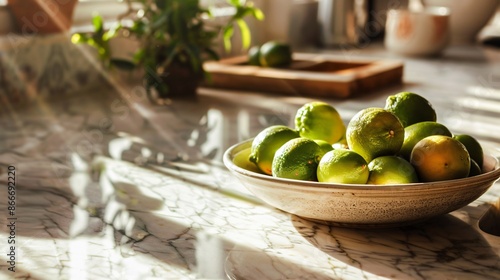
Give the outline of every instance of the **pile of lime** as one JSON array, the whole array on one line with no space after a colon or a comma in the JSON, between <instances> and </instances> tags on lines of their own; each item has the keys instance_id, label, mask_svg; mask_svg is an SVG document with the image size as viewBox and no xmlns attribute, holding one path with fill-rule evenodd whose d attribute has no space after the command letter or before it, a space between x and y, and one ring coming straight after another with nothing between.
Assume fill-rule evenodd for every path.
<instances>
[{"instance_id":1,"label":"pile of lime","mask_svg":"<svg viewBox=\"0 0 500 280\"><path fill-rule=\"evenodd\" d=\"M261 45L254 46L249 49L248 54L248 64L256 66L278 68L285 67L289 66L292 62L292 50L289 44L272 40L274 41L269 41Z\"/></svg>"},{"instance_id":2,"label":"pile of lime","mask_svg":"<svg viewBox=\"0 0 500 280\"><path fill-rule=\"evenodd\" d=\"M248 155L250 170L256 171L276 177L301 180L349 184L400 184L458 179L482 174L483 158L483 149L478 140L469 134L452 134L446 126L438 122L436 111L428 100L414 92L401 92L388 97L384 107L372 107L363 109L355 114L346 125L338 112L331 104L321 101L308 102L298 109L295 116L295 127L280 125L268 127L262 131L254 138Z\"/></svg>"}]
</instances>

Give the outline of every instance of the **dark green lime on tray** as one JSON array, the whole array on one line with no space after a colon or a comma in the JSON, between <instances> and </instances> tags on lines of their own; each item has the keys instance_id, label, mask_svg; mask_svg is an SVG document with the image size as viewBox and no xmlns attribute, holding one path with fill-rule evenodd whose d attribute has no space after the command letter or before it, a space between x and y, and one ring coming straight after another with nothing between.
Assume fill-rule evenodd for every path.
<instances>
[{"instance_id":1,"label":"dark green lime on tray","mask_svg":"<svg viewBox=\"0 0 500 280\"><path fill-rule=\"evenodd\" d=\"M260 66L260 60L259 55L260 57L260 46L254 46L250 48L248 52L248 63L249 65Z\"/></svg>"},{"instance_id":2,"label":"dark green lime on tray","mask_svg":"<svg viewBox=\"0 0 500 280\"><path fill-rule=\"evenodd\" d=\"M276 41L269 41L261 46L260 49L259 61L261 66L266 67L285 67L290 65L292 61L292 50L289 44Z\"/></svg>"}]
</instances>

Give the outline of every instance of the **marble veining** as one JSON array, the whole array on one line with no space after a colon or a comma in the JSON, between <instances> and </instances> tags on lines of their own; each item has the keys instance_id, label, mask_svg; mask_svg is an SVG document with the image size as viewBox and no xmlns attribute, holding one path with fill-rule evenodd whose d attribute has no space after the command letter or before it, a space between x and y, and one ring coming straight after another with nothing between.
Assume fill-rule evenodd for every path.
<instances>
[{"instance_id":1,"label":"marble veining","mask_svg":"<svg viewBox=\"0 0 500 280\"><path fill-rule=\"evenodd\" d=\"M0 279L184 279L500 279L500 237L486 234L477 227L477 220L500 195L500 184L496 184L478 200L450 214L437 217L416 225L387 229L351 229L324 225L276 210L253 196L221 163L222 153L230 146L253 135L270 124L291 124L296 110L307 98L277 96L201 89L197 100L180 100L166 106L153 106L134 84L118 79L121 88L111 88L108 83L100 89L62 98L46 97L34 99L32 103L15 105L3 99L4 109L0 114L0 181L4 187L7 181L6 166L15 165L16 172L16 273L10 272L7 253L8 225L6 195L0 196ZM387 92L415 89L429 93L442 112L465 105L446 104L450 97L436 95L435 84L417 86L411 85L366 97L344 101L332 100L346 120L360 108L373 104L383 104ZM498 111L481 111L459 124L454 122L460 115L442 119L454 130L466 121L475 123L474 130L491 153L498 152L499 138L482 136L487 133L480 127L499 128L498 123L487 118ZM415 67L415 73L440 66L439 61L417 62L408 61L410 70ZM471 93L457 92L458 97L471 98ZM484 100L500 100L497 94Z\"/></svg>"}]
</instances>

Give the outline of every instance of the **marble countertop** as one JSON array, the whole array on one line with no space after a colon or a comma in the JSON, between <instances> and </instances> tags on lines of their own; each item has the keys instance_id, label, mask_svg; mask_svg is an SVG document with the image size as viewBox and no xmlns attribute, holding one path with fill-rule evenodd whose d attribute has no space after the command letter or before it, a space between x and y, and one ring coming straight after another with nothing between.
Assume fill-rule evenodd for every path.
<instances>
[{"instance_id":1,"label":"marble countertop","mask_svg":"<svg viewBox=\"0 0 500 280\"><path fill-rule=\"evenodd\" d=\"M265 127L274 124L292 125L295 111L311 98L201 88L197 100L177 100L163 106L153 105L148 101L142 88L125 75L115 75L111 80L114 86L72 95L43 97L26 104L14 104L0 97L0 170L2 186L8 185L8 170L15 168L15 213L8 212L7 187L3 187L0 196L0 279L178 279L500 279L500 237L482 231L477 224L479 219L500 197L500 182L494 185L476 201L456 211L415 225L389 229L355 229L332 227L313 222L273 209L250 194L229 172L222 163L222 155L229 146L254 136ZM477 137L489 153L500 156L500 51L476 47L453 47L440 58L405 59L404 83L346 100L323 99L336 107L346 123L359 109L372 106L383 106L388 95L403 91L414 91L429 99L438 112L438 120L457 133L468 133ZM341 55L395 58L381 49L366 48L336 51Z\"/></svg>"}]
</instances>

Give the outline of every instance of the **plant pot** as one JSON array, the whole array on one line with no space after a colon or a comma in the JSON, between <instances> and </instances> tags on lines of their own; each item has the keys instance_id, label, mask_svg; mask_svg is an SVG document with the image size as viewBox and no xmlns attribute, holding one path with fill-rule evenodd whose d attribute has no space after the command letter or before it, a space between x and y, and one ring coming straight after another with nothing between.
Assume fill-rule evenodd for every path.
<instances>
[{"instance_id":1,"label":"plant pot","mask_svg":"<svg viewBox=\"0 0 500 280\"><path fill-rule=\"evenodd\" d=\"M72 23L73 13L78 0L8 0L7 4L11 11L15 19L17 26L17 31L23 34L45 34L65 32L70 30Z\"/></svg>"},{"instance_id":2,"label":"plant pot","mask_svg":"<svg viewBox=\"0 0 500 280\"><path fill-rule=\"evenodd\" d=\"M109 45L110 57L111 63L121 69L128 70L133 70L136 66L134 60L134 56L140 47L140 41L134 37L129 37L120 35L109 40Z\"/></svg>"},{"instance_id":3,"label":"plant pot","mask_svg":"<svg viewBox=\"0 0 500 280\"><path fill-rule=\"evenodd\" d=\"M156 97L160 99L194 99L197 95L197 90L203 79L203 73L194 71L189 64L181 63L173 63L169 67L157 74L157 78L156 79L146 71L146 85L151 98L152 96L151 88L156 91Z\"/></svg>"}]
</instances>

